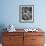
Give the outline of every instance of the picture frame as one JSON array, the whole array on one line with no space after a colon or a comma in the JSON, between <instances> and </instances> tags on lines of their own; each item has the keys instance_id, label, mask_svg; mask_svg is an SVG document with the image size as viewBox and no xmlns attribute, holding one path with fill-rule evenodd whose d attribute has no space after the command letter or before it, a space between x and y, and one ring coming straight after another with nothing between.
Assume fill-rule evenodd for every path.
<instances>
[{"instance_id":1,"label":"picture frame","mask_svg":"<svg viewBox=\"0 0 46 46\"><path fill-rule=\"evenodd\" d=\"M19 21L23 23L29 23L34 22L34 5L20 5L19 8Z\"/></svg>"}]
</instances>

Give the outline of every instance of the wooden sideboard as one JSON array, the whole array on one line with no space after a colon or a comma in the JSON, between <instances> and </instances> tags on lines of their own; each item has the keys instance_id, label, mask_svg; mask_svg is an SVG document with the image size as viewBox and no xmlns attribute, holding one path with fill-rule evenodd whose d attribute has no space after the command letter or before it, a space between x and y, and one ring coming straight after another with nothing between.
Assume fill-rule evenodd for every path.
<instances>
[{"instance_id":1,"label":"wooden sideboard","mask_svg":"<svg viewBox=\"0 0 46 46\"><path fill-rule=\"evenodd\" d=\"M3 40L2 45L5 46L44 46L44 43L45 39L44 41L45 37L44 38L45 34L44 32L3 32Z\"/></svg>"}]
</instances>

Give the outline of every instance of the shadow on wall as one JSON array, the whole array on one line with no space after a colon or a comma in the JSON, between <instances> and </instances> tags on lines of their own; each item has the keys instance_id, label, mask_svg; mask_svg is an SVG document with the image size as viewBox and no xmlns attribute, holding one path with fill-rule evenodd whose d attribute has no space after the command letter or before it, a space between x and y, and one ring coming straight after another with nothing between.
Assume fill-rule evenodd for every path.
<instances>
[{"instance_id":1,"label":"shadow on wall","mask_svg":"<svg viewBox=\"0 0 46 46\"><path fill-rule=\"evenodd\" d=\"M0 43L2 43L2 40L3 32L7 31L3 29L7 27L3 24L0 24Z\"/></svg>"}]
</instances>

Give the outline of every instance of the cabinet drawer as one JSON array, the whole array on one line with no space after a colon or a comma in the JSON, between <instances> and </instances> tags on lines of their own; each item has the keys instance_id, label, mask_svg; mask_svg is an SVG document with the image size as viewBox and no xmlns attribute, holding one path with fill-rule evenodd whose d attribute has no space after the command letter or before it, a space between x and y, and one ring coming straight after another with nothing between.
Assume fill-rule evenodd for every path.
<instances>
[{"instance_id":1,"label":"cabinet drawer","mask_svg":"<svg viewBox=\"0 0 46 46\"><path fill-rule=\"evenodd\" d=\"M3 43L11 43L18 42L19 40L19 42L23 41L23 36L4 36L3 39Z\"/></svg>"},{"instance_id":2,"label":"cabinet drawer","mask_svg":"<svg viewBox=\"0 0 46 46\"><path fill-rule=\"evenodd\" d=\"M44 42L44 36L32 36L32 43L35 44L43 44Z\"/></svg>"},{"instance_id":3,"label":"cabinet drawer","mask_svg":"<svg viewBox=\"0 0 46 46\"><path fill-rule=\"evenodd\" d=\"M32 46L44 46L44 44L32 44Z\"/></svg>"},{"instance_id":4,"label":"cabinet drawer","mask_svg":"<svg viewBox=\"0 0 46 46\"><path fill-rule=\"evenodd\" d=\"M3 35L6 36L23 36L23 32L4 32Z\"/></svg>"},{"instance_id":5,"label":"cabinet drawer","mask_svg":"<svg viewBox=\"0 0 46 46\"><path fill-rule=\"evenodd\" d=\"M16 43L18 44L15 43L13 44L2 44L2 46L23 46L23 43L18 43L20 44Z\"/></svg>"},{"instance_id":6,"label":"cabinet drawer","mask_svg":"<svg viewBox=\"0 0 46 46\"><path fill-rule=\"evenodd\" d=\"M35 36L44 36L44 32L26 32L25 31L24 36L32 36L30 35Z\"/></svg>"},{"instance_id":7,"label":"cabinet drawer","mask_svg":"<svg viewBox=\"0 0 46 46\"><path fill-rule=\"evenodd\" d=\"M11 44L4 44L1 46L15 46L17 45Z\"/></svg>"}]
</instances>

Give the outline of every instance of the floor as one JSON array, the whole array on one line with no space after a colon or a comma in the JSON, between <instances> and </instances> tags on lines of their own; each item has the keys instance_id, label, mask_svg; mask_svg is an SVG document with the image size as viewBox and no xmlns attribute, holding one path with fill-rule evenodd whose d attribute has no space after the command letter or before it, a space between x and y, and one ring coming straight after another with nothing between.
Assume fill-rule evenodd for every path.
<instances>
[{"instance_id":1,"label":"floor","mask_svg":"<svg viewBox=\"0 0 46 46\"><path fill-rule=\"evenodd\" d=\"M2 44L0 44L0 46L2 46Z\"/></svg>"}]
</instances>

